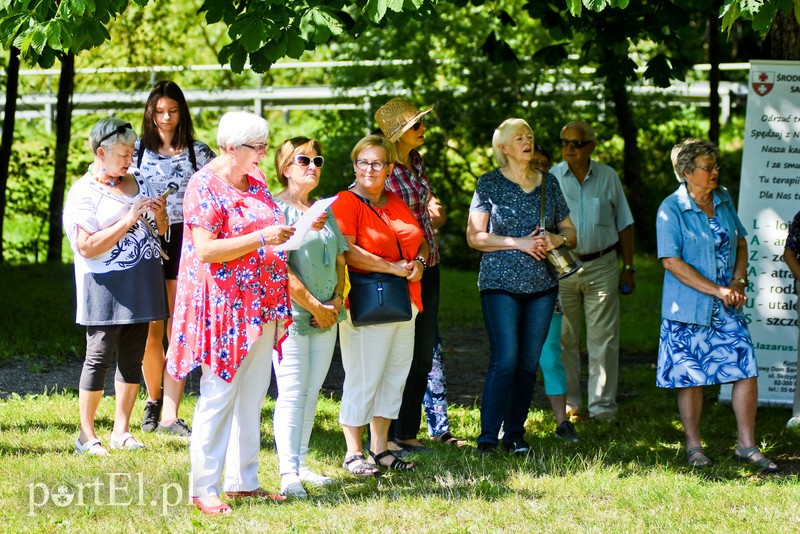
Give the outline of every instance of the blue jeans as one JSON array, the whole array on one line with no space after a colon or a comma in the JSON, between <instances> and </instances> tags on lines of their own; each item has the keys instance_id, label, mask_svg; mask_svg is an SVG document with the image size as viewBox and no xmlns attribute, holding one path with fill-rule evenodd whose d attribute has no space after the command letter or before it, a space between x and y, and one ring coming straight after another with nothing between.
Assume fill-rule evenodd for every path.
<instances>
[{"instance_id":1,"label":"blue jeans","mask_svg":"<svg viewBox=\"0 0 800 534\"><path fill-rule=\"evenodd\" d=\"M490 344L490 360L485 382L481 405L481 433L477 442L496 444L501 425L504 429L504 442L509 443L523 439L524 427L533 394L539 358L546 338L553 313L558 289L533 294L518 294L490 291L481 292L481 304Z\"/></svg>"}]
</instances>

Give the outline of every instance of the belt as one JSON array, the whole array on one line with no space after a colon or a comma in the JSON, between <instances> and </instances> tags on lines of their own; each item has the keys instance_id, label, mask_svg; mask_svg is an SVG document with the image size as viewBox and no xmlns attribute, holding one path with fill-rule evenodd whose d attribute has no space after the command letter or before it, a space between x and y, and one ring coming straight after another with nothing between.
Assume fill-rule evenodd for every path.
<instances>
[{"instance_id":1,"label":"belt","mask_svg":"<svg viewBox=\"0 0 800 534\"><path fill-rule=\"evenodd\" d=\"M582 255L578 255L579 259L584 262L595 260L612 251L616 249L617 243L615 243L610 246L600 251L593 253Z\"/></svg>"}]
</instances>

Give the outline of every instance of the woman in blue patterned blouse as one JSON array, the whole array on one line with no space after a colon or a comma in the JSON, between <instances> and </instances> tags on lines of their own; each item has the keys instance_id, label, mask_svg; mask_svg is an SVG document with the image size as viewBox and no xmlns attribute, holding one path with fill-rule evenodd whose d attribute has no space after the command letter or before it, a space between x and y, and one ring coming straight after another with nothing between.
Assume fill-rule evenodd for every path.
<instances>
[{"instance_id":1,"label":"woman in blue patterned blouse","mask_svg":"<svg viewBox=\"0 0 800 534\"><path fill-rule=\"evenodd\" d=\"M524 440L524 427L534 388L538 362L551 320L558 291L558 283L546 266L546 252L564 244L572 248L576 247L576 231L569 217L569 211L557 181L551 174L544 174L530 164L534 150L533 132L523 119L507 119L495 130L492 142L493 152L500 167L479 178L470 208L467 232L469 246L483 252L478 282L483 313L490 343L490 359L481 404L481 433L478 439L478 452L486 454L495 453L501 424L504 429L503 439L506 450L519 454L528 454L530 445ZM540 228L542 180L546 180L545 228Z\"/></svg>"},{"instance_id":2,"label":"woman in blue patterned blouse","mask_svg":"<svg viewBox=\"0 0 800 534\"><path fill-rule=\"evenodd\" d=\"M737 420L738 440L734 455L737 460L750 463L768 472L777 471L777 466L760 452L755 442L754 432L757 403L757 365L752 342L740 309L745 302L747 256L746 232L736 214L731 197L724 187L719 187L719 151L715 145L704 141L688 140L682 144L674 164L682 185L659 206L657 221L658 255L666 269L662 297L662 317L657 372L657 386L678 389L678 405L685 435L687 462L690 466L702 468L711 464L701 444L699 430L703 401L703 386L733 383L731 403Z\"/></svg>"}]
</instances>

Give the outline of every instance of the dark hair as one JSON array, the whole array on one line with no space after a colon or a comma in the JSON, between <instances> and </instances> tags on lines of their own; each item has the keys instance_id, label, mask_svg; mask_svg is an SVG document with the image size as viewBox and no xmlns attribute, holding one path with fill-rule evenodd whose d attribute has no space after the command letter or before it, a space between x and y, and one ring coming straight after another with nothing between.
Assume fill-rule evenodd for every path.
<instances>
[{"instance_id":1,"label":"dark hair","mask_svg":"<svg viewBox=\"0 0 800 534\"><path fill-rule=\"evenodd\" d=\"M534 144L534 152L539 152L544 155L547 159L549 163L552 162L552 158L550 152L540 145L538 144Z\"/></svg>"},{"instance_id":2,"label":"dark hair","mask_svg":"<svg viewBox=\"0 0 800 534\"><path fill-rule=\"evenodd\" d=\"M172 140L173 146L177 148L192 148L195 134L193 128L192 119L183 93L178 85L170 80L162 80L155 84L148 97L144 114L141 133L141 147L157 153L162 143L154 119L158 100L164 97L169 98L177 102L179 109L179 121Z\"/></svg>"},{"instance_id":3,"label":"dark hair","mask_svg":"<svg viewBox=\"0 0 800 534\"><path fill-rule=\"evenodd\" d=\"M274 162L277 179L280 184L285 187L288 185L288 180L283 171L293 160L294 156L301 154L312 149L317 152L317 156L322 156L322 147L319 141L315 138L309 138L300 136L289 139L283 142L275 153Z\"/></svg>"}]
</instances>

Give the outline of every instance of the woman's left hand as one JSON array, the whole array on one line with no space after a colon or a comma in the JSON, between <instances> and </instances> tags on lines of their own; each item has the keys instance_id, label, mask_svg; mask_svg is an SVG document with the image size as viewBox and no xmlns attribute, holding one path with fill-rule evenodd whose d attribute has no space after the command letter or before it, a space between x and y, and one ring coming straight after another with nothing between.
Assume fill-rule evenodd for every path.
<instances>
[{"instance_id":1,"label":"woman's left hand","mask_svg":"<svg viewBox=\"0 0 800 534\"><path fill-rule=\"evenodd\" d=\"M328 219L328 215L327 211L321 214L311 225L311 230L317 231L321 231L324 227Z\"/></svg>"},{"instance_id":2,"label":"woman's left hand","mask_svg":"<svg viewBox=\"0 0 800 534\"><path fill-rule=\"evenodd\" d=\"M741 284L736 281L732 281L726 288L722 288L723 302L727 307L733 307L737 309L744 305L747 299Z\"/></svg>"},{"instance_id":3,"label":"woman's left hand","mask_svg":"<svg viewBox=\"0 0 800 534\"><path fill-rule=\"evenodd\" d=\"M532 256L538 260L542 260L546 258L548 252L554 248L550 235L547 231L539 229L538 225L531 235L533 242L529 252Z\"/></svg>"},{"instance_id":4,"label":"woman's left hand","mask_svg":"<svg viewBox=\"0 0 800 534\"><path fill-rule=\"evenodd\" d=\"M415 260L409 261L406 266L406 269L410 270L410 273L406 276L407 280L411 282L415 282L420 281L422 277L424 272L424 267L421 262Z\"/></svg>"},{"instance_id":5,"label":"woman's left hand","mask_svg":"<svg viewBox=\"0 0 800 534\"><path fill-rule=\"evenodd\" d=\"M163 220L166 216L166 199L159 196L148 198L149 208L153 213L157 221L158 220Z\"/></svg>"}]
</instances>

